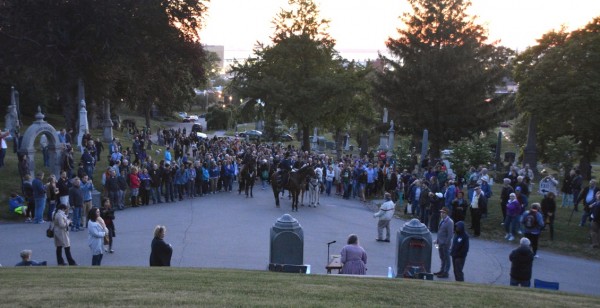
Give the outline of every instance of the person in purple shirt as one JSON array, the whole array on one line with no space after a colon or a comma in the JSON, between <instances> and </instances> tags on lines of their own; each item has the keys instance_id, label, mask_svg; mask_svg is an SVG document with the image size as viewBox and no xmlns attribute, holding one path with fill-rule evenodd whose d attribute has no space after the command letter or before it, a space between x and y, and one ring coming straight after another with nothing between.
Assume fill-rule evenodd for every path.
<instances>
[{"instance_id":1,"label":"person in purple shirt","mask_svg":"<svg viewBox=\"0 0 600 308\"><path fill-rule=\"evenodd\" d=\"M367 256L366 252L359 244L357 235L351 234L348 238L346 246L342 248L341 255L341 261L343 265L342 270L339 272L342 274L365 275L367 270L366 266L367 260Z\"/></svg>"}]
</instances>

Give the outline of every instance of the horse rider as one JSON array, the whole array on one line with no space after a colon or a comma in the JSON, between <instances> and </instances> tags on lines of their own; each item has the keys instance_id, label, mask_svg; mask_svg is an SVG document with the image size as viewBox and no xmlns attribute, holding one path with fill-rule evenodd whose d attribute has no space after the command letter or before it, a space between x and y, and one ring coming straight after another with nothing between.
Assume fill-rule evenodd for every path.
<instances>
[{"instance_id":1,"label":"horse rider","mask_svg":"<svg viewBox=\"0 0 600 308\"><path fill-rule=\"evenodd\" d=\"M290 154L291 153L287 152L285 154L285 158L280 162L278 168L280 169L282 181L282 185L286 185L288 181L289 177L289 173L291 172L292 168L292 161L290 158Z\"/></svg>"}]
</instances>

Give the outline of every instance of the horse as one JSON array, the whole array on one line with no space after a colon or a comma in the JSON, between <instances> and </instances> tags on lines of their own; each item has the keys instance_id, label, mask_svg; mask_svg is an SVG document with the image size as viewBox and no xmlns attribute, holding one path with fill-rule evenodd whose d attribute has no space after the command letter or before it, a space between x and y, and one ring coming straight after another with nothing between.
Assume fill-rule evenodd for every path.
<instances>
[{"instance_id":1,"label":"horse","mask_svg":"<svg viewBox=\"0 0 600 308\"><path fill-rule=\"evenodd\" d=\"M284 187L280 182L279 175L276 171L271 176L271 184L276 203L276 207L280 207L279 196L279 192L284 188L291 192L292 200L292 211L298 211L298 201L301 189L306 185L306 178L314 176L314 170L310 165L305 165L296 171L290 172L288 182Z\"/></svg>"},{"instance_id":2,"label":"horse","mask_svg":"<svg viewBox=\"0 0 600 308\"><path fill-rule=\"evenodd\" d=\"M254 186L257 173L256 172L255 164L248 164L243 166L240 175L240 184L238 194L241 194L242 186L243 185L246 194L246 198L251 197L253 198L253 186Z\"/></svg>"},{"instance_id":3,"label":"horse","mask_svg":"<svg viewBox=\"0 0 600 308\"><path fill-rule=\"evenodd\" d=\"M309 194L309 207L313 206L316 207L318 206L316 205L320 205L320 194L322 174L322 170L321 168L317 168L316 167L314 176L311 177L308 182Z\"/></svg>"}]
</instances>

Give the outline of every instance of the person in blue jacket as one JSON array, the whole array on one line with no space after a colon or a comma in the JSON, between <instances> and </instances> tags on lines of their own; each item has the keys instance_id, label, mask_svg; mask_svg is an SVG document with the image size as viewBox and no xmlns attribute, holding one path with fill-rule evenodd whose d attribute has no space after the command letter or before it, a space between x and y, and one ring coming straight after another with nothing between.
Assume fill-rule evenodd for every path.
<instances>
[{"instance_id":1,"label":"person in blue jacket","mask_svg":"<svg viewBox=\"0 0 600 308\"><path fill-rule=\"evenodd\" d=\"M455 224L455 231L454 236L452 242L451 252L450 254L452 258L453 267L455 279L457 281L464 281L464 275L463 270L466 259L469 249L469 236L465 230L464 221L460 221Z\"/></svg>"},{"instance_id":2,"label":"person in blue jacket","mask_svg":"<svg viewBox=\"0 0 600 308\"><path fill-rule=\"evenodd\" d=\"M521 224L524 229L524 236L530 240L532 249L535 257L538 257L537 253L538 243L539 236L544 225L544 221L543 216L540 212L541 207L539 203L533 203L530 210L524 212L520 219Z\"/></svg>"}]
</instances>

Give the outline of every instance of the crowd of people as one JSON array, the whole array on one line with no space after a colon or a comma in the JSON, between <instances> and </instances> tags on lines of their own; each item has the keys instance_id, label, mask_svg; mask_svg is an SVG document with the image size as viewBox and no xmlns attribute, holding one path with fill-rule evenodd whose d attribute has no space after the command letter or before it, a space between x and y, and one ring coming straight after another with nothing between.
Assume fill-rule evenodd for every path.
<instances>
[{"instance_id":1,"label":"crowd of people","mask_svg":"<svg viewBox=\"0 0 600 308\"><path fill-rule=\"evenodd\" d=\"M77 232L87 228L90 235L88 242L93 254L92 265L100 265L103 252L114 252L113 245L115 210L154 204L175 202L223 192L232 192L235 181L240 183L240 172L243 166L253 166L264 190L273 173L301 167L305 165L320 169L322 177L319 181L326 195L333 193L344 199L357 199L365 203L369 199L384 197L385 203L375 215L379 219L377 241L390 242L389 223L398 205L405 213L419 219L433 232L438 234L438 246L442 267L436 274L441 278L447 278L450 264L454 264L454 273L457 280L463 280L462 270L468 250L468 239L465 222L469 214L474 238L481 235L481 221L488 215L488 201L492 196L492 179L486 168L471 168L463 177L455 177L447 172L445 164L439 162L426 168L424 173L399 169L386 161L385 156L374 152L361 157L347 155L340 158L300 150L290 145L247 142L237 138L200 138L197 134L180 129L167 129L159 133L166 149L153 151L146 131L133 131L131 147L123 147L117 137L108 146L107 165L104 172L94 180L94 172L101 160L104 147L99 139L93 140L89 134L85 134L78 168L74 168L74 150L65 134L60 177L50 176L44 184L44 173L38 173L34 180L24 171L23 184L24 198L17 194L11 195L11 210L26 216L28 222L40 223L52 221L56 230L57 264L68 264L62 258L63 248L69 265L76 265L70 254L68 232ZM529 240L535 257L540 232L547 227L553 240L558 181L543 170L539 185L542 202L529 205L529 197L533 188L533 171L527 165L520 169L514 167L504 176L500 199L503 226L506 231L506 239L511 241L521 234ZM581 188L581 176L575 168L563 183L563 206L574 206L575 211L581 202L584 210L581 225L592 219L592 238L594 247L598 246L598 215L593 211L600 206L598 190L594 179L587 188ZM99 208L92 205L92 191L99 189L104 198ZM460 245L451 244L455 238L460 239ZM155 235L155 240L160 237L160 232Z\"/></svg>"}]
</instances>

